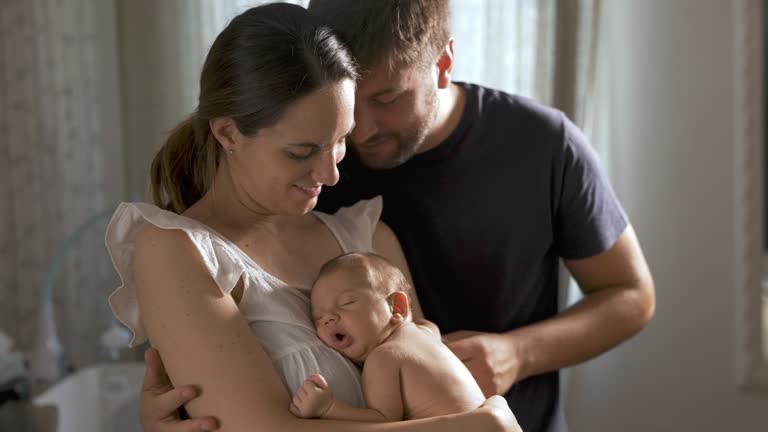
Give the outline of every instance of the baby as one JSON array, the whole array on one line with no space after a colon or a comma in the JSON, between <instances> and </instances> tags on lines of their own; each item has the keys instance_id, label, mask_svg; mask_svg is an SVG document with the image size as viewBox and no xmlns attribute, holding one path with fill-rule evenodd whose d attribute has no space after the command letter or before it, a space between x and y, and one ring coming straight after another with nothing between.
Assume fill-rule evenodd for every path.
<instances>
[{"instance_id":1,"label":"baby","mask_svg":"<svg viewBox=\"0 0 768 432\"><path fill-rule=\"evenodd\" d=\"M486 398L467 368L441 341L439 331L433 323L417 324L412 320L407 292L410 286L401 272L381 256L369 253L350 253L331 260L323 266L311 292L312 314L320 340L354 362L363 365L362 375L363 391L368 408L356 408L334 398L322 375L310 376L294 394L290 410L297 417L380 422L416 419L467 411L478 407Z\"/></svg>"}]
</instances>

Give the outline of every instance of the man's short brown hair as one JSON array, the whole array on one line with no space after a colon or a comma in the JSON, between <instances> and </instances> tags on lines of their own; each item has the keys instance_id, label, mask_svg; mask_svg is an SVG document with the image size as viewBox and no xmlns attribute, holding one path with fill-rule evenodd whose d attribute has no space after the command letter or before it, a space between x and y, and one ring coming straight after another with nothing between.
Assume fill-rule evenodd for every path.
<instances>
[{"instance_id":1,"label":"man's short brown hair","mask_svg":"<svg viewBox=\"0 0 768 432\"><path fill-rule=\"evenodd\" d=\"M335 30L345 41L364 72L385 63L391 68L402 65L415 66L432 64L449 41L450 35L449 20L449 0L311 0L308 9L323 22Z\"/></svg>"}]
</instances>

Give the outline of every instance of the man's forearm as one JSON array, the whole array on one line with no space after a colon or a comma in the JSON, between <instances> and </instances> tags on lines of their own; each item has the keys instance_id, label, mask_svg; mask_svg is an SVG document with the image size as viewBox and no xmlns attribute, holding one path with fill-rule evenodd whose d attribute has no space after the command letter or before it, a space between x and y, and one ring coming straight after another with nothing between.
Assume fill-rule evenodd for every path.
<instances>
[{"instance_id":1,"label":"man's forearm","mask_svg":"<svg viewBox=\"0 0 768 432\"><path fill-rule=\"evenodd\" d=\"M637 333L650 321L654 311L653 289L643 285L650 282L640 282L631 286L621 286L605 288L588 295L568 309L550 319L506 333L505 335L517 353L518 367L517 381L527 377L575 365L595 357L619 344Z\"/></svg>"}]
</instances>

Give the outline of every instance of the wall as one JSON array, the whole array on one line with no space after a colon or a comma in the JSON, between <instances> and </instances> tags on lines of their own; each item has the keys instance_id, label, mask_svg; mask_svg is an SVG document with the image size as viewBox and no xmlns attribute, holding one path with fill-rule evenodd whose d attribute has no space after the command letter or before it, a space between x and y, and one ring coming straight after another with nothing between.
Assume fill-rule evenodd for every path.
<instances>
[{"instance_id":1,"label":"wall","mask_svg":"<svg viewBox=\"0 0 768 432\"><path fill-rule=\"evenodd\" d=\"M718 0L614 0L603 3L607 19L604 36L609 41L611 92L600 102L612 105L610 165L615 187L633 222L654 275L657 288L657 311L655 319L642 334L611 352L587 364L570 370L567 379L567 412L572 432L621 431L625 432L676 431L765 431L768 427L768 393L749 393L737 388L736 339L738 332L735 262L734 158L733 83L732 47L733 33L731 2Z\"/></svg>"}]
</instances>

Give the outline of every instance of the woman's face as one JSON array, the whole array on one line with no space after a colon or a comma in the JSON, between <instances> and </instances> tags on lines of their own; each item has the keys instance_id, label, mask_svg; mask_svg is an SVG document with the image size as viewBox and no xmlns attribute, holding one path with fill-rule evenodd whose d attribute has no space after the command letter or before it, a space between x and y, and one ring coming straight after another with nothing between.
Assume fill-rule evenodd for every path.
<instances>
[{"instance_id":1,"label":"woman's face","mask_svg":"<svg viewBox=\"0 0 768 432\"><path fill-rule=\"evenodd\" d=\"M346 138L353 128L355 81L345 78L337 83L329 84L300 99L290 106L276 125L262 129L256 135L247 137L237 134L232 154L224 153L240 200L250 208L257 208L270 214L291 215L301 215L313 210L323 185L333 185L340 179L336 166L343 158L346 152Z\"/></svg>"}]
</instances>

